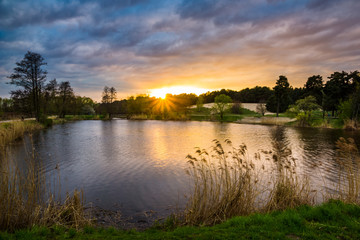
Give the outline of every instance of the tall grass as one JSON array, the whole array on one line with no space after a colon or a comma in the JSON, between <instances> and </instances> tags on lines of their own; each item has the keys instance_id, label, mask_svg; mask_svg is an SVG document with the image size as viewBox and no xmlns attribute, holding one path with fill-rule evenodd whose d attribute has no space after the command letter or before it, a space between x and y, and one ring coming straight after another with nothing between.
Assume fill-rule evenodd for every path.
<instances>
[{"instance_id":1,"label":"tall grass","mask_svg":"<svg viewBox=\"0 0 360 240\"><path fill-rule=\"evenodd\" d=\"M194 181L194 186L193 193L189 198L188 204L185 213L184 218L185 224L197 224L199 223L208 225L218 223L234 216L247 214L254 211L255 201L258 194L257 184L258 180L254 171L255 167L254 163L246 156L246 146L242 145L237 148L232 146L231 142L227 139L226 143L230 146L231 150L226 152L218 140L214 140L214 145L210 154L205 150L197 149L196 153L196 157L189 155L187 156L188 162L192 165L188 172Z\"/></svg>"},{"instance_id":2,"label":"tall grass","mask_svg":"<svg viewBox=\"0 0 360 240\"><path fill-rule=\"evenodd\" d=\"M324 202L333 199L338 199L348 203L360 204L360 154L353 139L340 138L336 143L337 147L336 158L339 167L339 177L336 183L337 189L335 193L322 192L312 189L308 177L300 174L296 165L296 160L292 156L292 152L276 133L274 137L279 139L274 141L272 150L259 152L252 158L247 155L245 145L241 145L237 148L233 147L229 140L225 141L225 147L218 141L214 139L214 145L211 150L197 149L195 155L187 155L190 166L187 172L190 176L193 187L192 191L188 198L188 203L182 217L183 223L193 225L210 225L221 222L234 216L251 214L257 212L267 212L292 208L304 205L315 205L316 196L320 193ZM260 179L261 175L265 176L265 171L268 179ZM259 164L254 164L260 160Z\"/></svg>"},{"instance_id":3,"label":"tall grass","mask_svg":"<svg viewBox=\"0 0 360 240\"><path fill-rule=\"evenodd\" d=\"M56 199L53 192L48 188L49 184L35 153L31 152L30 156L25 162L24 167L19 167L16 162L11 159L7 153L7 148L4 147L0 149L0 158L1 162L0 169L0 230L13 231L17 229L27 228L35 225L46 226L58 225L77 228L91 224L90 218L85 214L83 196L82 192L76 191L72 194L68 194L64 202L62 203Z\"/></svg>"},{"instance_id":4,"label":"tall grass","mask_svg":"<svg viewBox=\"0 0 360 240\"><path fill-rule=\"evenodd\" d=\"M350 203L360 204L360 156L359 151L355 143L354 139L350 138L346 139L341 137L336 143L337 148L337 152L336 161L340 167L338 178L337 189L337 196L334 196L345 202Z\"/></svg>"},{"instance_id":5,"label":"tall grass","mask_svg":"<svg viewBox=\"0 0 360 240\"><path fill-rule=\"evenodd\" d=\"M267 196L266 203L264 209L265 211L282 210L289 208L294 208L301 205L314 203L315 196L315 192L311 190L309 181L307 177L297 174L296 169L296 159L292 156L292 152L285 137L283 136L283 132L281 128L277 128L274 132L273 136L274 140L272 142L272 151L266 154L271 156L266 158L266 159L271 161L270 166L272 170L269 175L272 176L270 187L262 190L269 191L269 196Z\"/></svg>"},{"instance_id":6,"label":"tall grass","mask_svg":"<svg viewBox=\"0 0 360 240\"><path fill-rule=\"evenodd\" d=\"M0 123L0 148L2 148L6 145L14 141L23 137L25 133L30 133L44 128L45 127L41 124L35 121L10 121L12 122L8 122Z\"/></svg>"}]
</instances>

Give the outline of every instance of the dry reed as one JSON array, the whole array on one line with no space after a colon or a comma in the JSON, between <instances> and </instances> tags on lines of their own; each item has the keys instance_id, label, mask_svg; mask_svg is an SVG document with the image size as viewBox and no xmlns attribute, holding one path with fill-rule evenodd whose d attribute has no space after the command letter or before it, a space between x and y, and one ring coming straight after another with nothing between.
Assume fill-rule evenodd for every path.
<instances>
[{"instance_id":1,"label":"dry reed","mask_svg":"<svg viewBox=\"0 0 360 240\"><path fill-rule=\"evenodd\" d=\"M272 162L273 170L270 175L275 177L272 178L271 188L267 189L269 192L264 209L267 212L277 210L282 210L295 207L306 204L312 205L314 202L316 192L310 189L310 184L308 178L305 176L298 175L296 171L296 159L292 157L292 151L288 147L287 141L283 139L279 141L276 140L272 142L273 148L273 152L270 152L271 158L266 158ZM281 136L275 136L275 139L282 138Z\"/></svg>"},{"instance_id":2,"label":"dry reed","mask_svg":"<svg viewBox=\"0 0 360 240\"><path fill-rule=\"evenodd\" d=\"M347 130L351 130L354 131L360 128L359 121L355 120L348 119L344 121L344 126L343 128Z\"/></svg>"},{"instance_id":3,"label":"dry reed","mask_svg":"<svg viewBox=\"0 0 360 240\"><path fill-rule=\"evenodd\" d=\"M359 151L355 143L354 139L350 138L346 139L341 137L336 143L337 148L337 152L336 161L339 166L341 171L339 171L337 187L337 196L332 196L333 198L337 198L345 202L350 203L360 204L360 175L359 171L360 167L360 156Z\"/></svg>"},{"instance_id":4,"label":"dry reed","mask_svg":"<svg viewBox=\"0 0 360 240\"><path fill-rule=\"evenodd\" d=\"M241 145L237 148L233 147L229 140L225 141L230 147L231 151L225 151L219 141L214 140L215 144L210 154L205 150L196 149L196 157L190 155L186 156L191 166L187 173L191 176L194 182L194 187L192 195L189 198L184 217L185 224L203 224L208 225L220 222L234 216L248 214L254 212L255 202L259 192L257 186L258 180L255 173L255 166L251 159L246 156L246 145Z\"/></svg>"},{"instance_id":5,"label":"dry reed","mask_svg":"<svg viewBox=\"0 0 360 240\"><path fill-rule=\"evenodd\" d=\"M183 216L182 216L184 224L197 225L211 225L221 222L234 216L245 215L257 212L265 212L296 207L300 205L314 203L315 192L311 190L309 182L306 178L302 179L296 175L295 168L295 159L291 157L291 151L282 145L275 146L275 151L271 152L264 152L270 162L271 171L268 175L275 176L264 184L260 178L260 171L264 172L268 170L263 164L259 170L255 166L255 161L260 161L263 156L259 153L255 154L253 159L248 156L246 152L246 146L233 147L230 141L226 139L226 143L230 148L229 152L225 150L219 141L214 140L214 145L210 153L203 149L196 149L196 156L188 155L187 157L190 167L187 172L190 176L193 183L193 190L188 199L188 203Z\"/></svg>"},{"instance_id":6,"label":"dry reed","mask_svg":"<svg viewBox=\"0 0 360 240\"><path fill-rule=\"evenodd\" d=\"M38 130L42 129L45 127L43 125L37 122L33 121L10 121L12 122L8 122L0 123L0 148L4 147L10 143L18 139L20 139L27 133L31 133Z\"/></svg>"},{"instance_id":7,"label":"dry reed","mask_svg":"<svg viewBox=\"0 0 360 240\"><path fill-rule=\"evenodd\" d=\"M13 231L17 229L27 228L35 225L46 226L59 225L67 227L79 228L83 226L91 224L90 218L85 214L83 196L82 192L76 191L72 194L68 194L64 202L61 203L55 199L54 195L47 187L47 181L44 173L34 152L30 154L31 156L25 162L25 166L20 168L7 154L7 148L3 147L0 152L0 159L1 163L0 168L0 230Z\"/></svg>"}]
</instances>

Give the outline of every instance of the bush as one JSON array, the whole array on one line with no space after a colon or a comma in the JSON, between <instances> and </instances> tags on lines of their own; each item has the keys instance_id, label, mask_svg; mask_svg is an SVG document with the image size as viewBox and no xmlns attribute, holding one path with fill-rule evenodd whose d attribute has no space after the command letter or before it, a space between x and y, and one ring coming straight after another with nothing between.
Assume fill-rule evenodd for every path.
<instances>
[{"instance_id":1,"label":"bush","mask_svg":"<svg viewBox=\"0 0 360 240\"><path fill-rule=\"evenodd\" d=\"M53 119L46 119L42 122L41 122L46 128L49 127L51 127L53 124Z\"/></svg>"}]
</instances>

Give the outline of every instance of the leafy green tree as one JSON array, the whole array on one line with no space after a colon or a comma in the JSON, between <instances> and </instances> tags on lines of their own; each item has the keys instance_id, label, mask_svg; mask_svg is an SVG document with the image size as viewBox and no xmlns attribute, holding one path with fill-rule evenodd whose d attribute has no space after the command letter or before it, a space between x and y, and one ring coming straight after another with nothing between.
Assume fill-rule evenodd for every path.
<instances>
[{"instance_id":1,"label":"leafy green tree","mask_svg":"<svg viewBox=\"0 0 360 240\"><path fill-rule=\"evenodd\" d=\"M296 103L296 105L300 111L303 111L310 114L311 112L320 108L321 108L320 105L317 104L316 99L314 96L308 96L303 99L298 100Z\"/></svg>"},{"instance_id":2,"label":"leafy green tree","mask_svg":"<svg viewBox=\"0 0 360 240\"><path fill-rule=\"evenodd\" d=\"M308 96L313 96L316 98L317 104L322 105L323 96L322 92L324 85L323 81L322 76L318 75L314 75L310 77L309 77L304 87L305 87L305 95Z\"/></svg>"},{"instance_id":3,"label":"leafy green tree","mask_svg":"<svg viewBox=\"0 0 360 240\"><path fill-rule=\"evenodd\" d=\"M351 119L356 120L358 123L360 120L360 72L356 71L355 71L351 73L350 76L352 79L352 83L354 91L351 97L352 107L352 112Z\"/></svg>"},{"instance_id":4,"label":"leafy green tree","mask_svg":"<svg viewBox=\"0 0 360 240\"><path fill-rule=\"evenodd\" d=\"M59 110L57 98L58 98L59 90L59 86L56 79L52 79L45 87L44 100L44 113L49 114L58 114Z\"/></svg>"},{"instance_id":5,"label":"leafy green tree","mask_svg":"<svg viewBox=\"0 0 360 240\"><path fill-rule=\"evenodd\" d=\"M139 95L135 97L133 96L132 96L127 99L127 112L129 116L136 114L149 114L150 110L151 112L151 108L150 106L151 100L149 96L147 95Z\"/></svg>"},{"instance_id":6,"label":"leafy green tree","mask_svg":"<svg viewBox=\"0 0 360 240\"><path fill-rule=\"evenodd\" d=\"M59 93L60 111L59 116L60 118L64 118L66 114L69 110L71 106L71 101L72 101L74 97L74 93L69 81L64 81L66 82L61 82L59 86Z\"/></svg>"},{"instance_id":7,"label":"leafy green tree","mask_svg":"<svg viewBox=\"0 0 360 240\"><path fill-rule=\"evenodd\" d=\"M93 107L92 106L87 104L88 105L84 105L81 110L81 114L84 115L94 115L95 113L95 111Z\"/></svg>"},{"instance_id":8,"label":"leafy green tree","mask_svg":"<svg viewBox=\"0 0 360 240\"><path fill-rule=\"evenodd\" d=\"M17 67L14 68L14 73L9 76L10 82L8 83L18 86L22 88L21 90L11 91L11 95L16 99L21 98L23 103L28 110L29 108L29 112L33 112L38 122L40 120L42 100L42 95L44 84L46 80L47 71L42 68L46 63L43 58L40 54L28 51L20 62L16 62Z\"/></svg>"},{"instance_id":9,"label":"leafy green tree","mask_svg":"<svg viewBox=\"0 0 360 240\"><path fill-rule=\"evenodd\" d=\"M0 112L4 112L3 113L7 112L11 112L15 109L13 109L14 101L11 99L5 98L1 98L0 96Z\"/></svg>"},{"instance_id":10,"label":"leafy green tree","mask_svg":"<svg viewBox=\"0 0 360 240\"><path fill-rule=\"evenodd\" d=\"M203 96L199 96L196 103L197 111L200 112L204 105L204 100Z\"/></svg>"},{"instance_id":11,"label":"leafy green tree","mask_svg":"<svg viewBox=\"0 0 360 240\"><path fill-rule=\"evenodd\" d=\"M296 117L299 121L300 125L304 126L305 125L310 125L312 114L312 112L316 110L322 108L317 103L316 98L313 96L308 96L303 99L301 99L297 100L295 105L290 106L289 111L296 114Z\"/></svg>"},{"instance_id":12,"label":"leafy green tree","mask_svg":"<svg viewBox=\"0 0 360 240\"><path fill-rule=\"evenodd\" d=\"M356 71L355 72L350 74L352 75L356 74L358 76L353 76L353 85L354 89L353 93L348 100L344 101L343 101L339 104L340 116L343 120L354 120L354 121L356 128L360 120L360 73Z\"/></svg>"},{"instance_id":13,"label":"leafy green tree","mask_svg":"<svg viewBox=\"0 0 360 240\"><path fill-rule=\"evenodd\" d=\"M357 85L356 91L354 93L352 99L351 97L352 105L352 114L351 118L354 119L356 119L358 122L360 119L360 84L358 87Z\"/></svg>"},{"instance_id":14,"label":"leafy green tree","mask_svg":"<svg viewBox=\"0 0 360 240\"><path fill-rule=\"evenodd\" d=\"M285 111L290 103L289 97L290 85L286 77L281 75L277 81L276 82L276 86L272 89L274 89L274 94L268 101L267 105L267 109L272 112L274 111L274 104L276 107L276 115L278 118L279 112Z\"/></svg>"},{"instance_id":15,"label":"leafy green tree","mask_svg":"<svg viewBox=\"0 0 360 240\"><path fill-rule=\"evenodd\" d=\"M341 101L344 101L348 99L353 91L354 87L352 79L352 76L350 75L346 72L342 71L343 72L334 72L329 78L328 76L329 79L325 85L324 90L324 106L325 110L330 111L332 111L332 115L334 116L338 109L338 107Z\"/></svg>"},{"instance_id":16,"label":"leafy green tree","mask_svg":"<svg viewBox=\"0 0 360 240\"><path fill-rule=\"evenodd\" d=\"M224 114L230 107L229 105L232 101L231 97L228 96L224 94L222 94L220 95L215 97L215 101L214 108L216 112L220 115L220 119L223 120Z\"/></svg>"},{"instance_id":17,"label":"leafy green tree","mask_svg":"<svg viewBox=\"0 0 360 240\"><path fill-rule=\"evenodd\" d=\"M267 102L269 98L273 95L273 91L268 87L263 87L257 86L253 88L246 88L242 90L238 91L222 89L219 91L214 91L205 93L200 95L200 96L204 98L204 103L213 103L215 99L216 96L223 94L227 95L232 98L234 102L252 103Z\"/></svg>"}]
</instances>

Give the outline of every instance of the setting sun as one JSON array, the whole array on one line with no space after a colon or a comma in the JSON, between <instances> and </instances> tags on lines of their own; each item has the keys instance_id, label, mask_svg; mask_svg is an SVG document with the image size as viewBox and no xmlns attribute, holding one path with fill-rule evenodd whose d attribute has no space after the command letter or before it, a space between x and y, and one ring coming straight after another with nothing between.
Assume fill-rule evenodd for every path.
<instances>
[{"instance_id":1,"label":"setting sun","mask_svg":"<svg viewBox=\"0 0 360 240\"><path fill-rule=\"evenodd\" d=\"M165 87L157 89L154 89L150 90L150 96L153 97L164 99L165 99L167 94L171 94L176 95L184 93L190 94L191 93L195 93L193 94L199 95L206 92L210 91L209 89L193 87L185 86L174 86L172 87Z\"/></svg>"}]
</instances>

